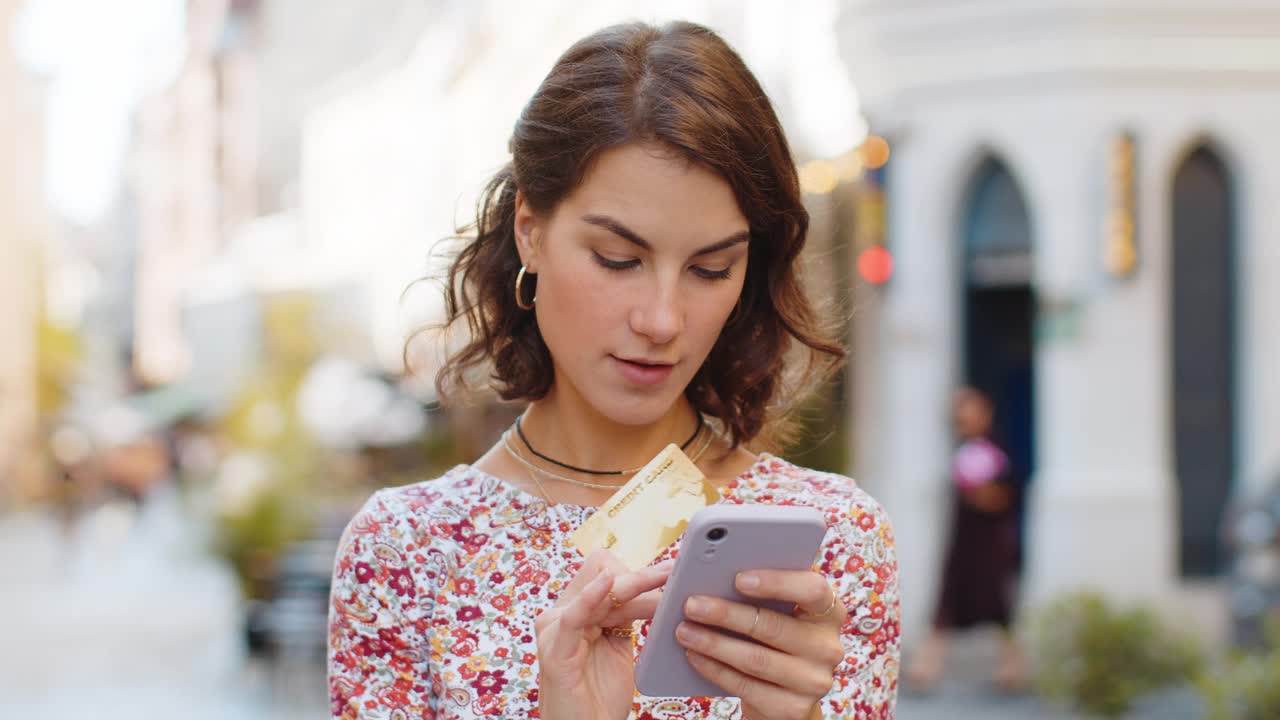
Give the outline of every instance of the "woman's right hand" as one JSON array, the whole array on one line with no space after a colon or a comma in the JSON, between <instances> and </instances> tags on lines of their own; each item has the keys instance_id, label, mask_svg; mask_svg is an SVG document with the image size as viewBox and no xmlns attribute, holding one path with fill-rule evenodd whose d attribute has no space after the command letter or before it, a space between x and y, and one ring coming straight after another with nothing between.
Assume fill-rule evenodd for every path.
<instances>
[{"instance_id":1,"label":"woman's right hand","mask_svg":"<svg viewBox=\"0 0 1280 720\"><path fill-rule=\"evenodd\" d=\"M616 627L630 628L635 620L652 619L660 597L660 590L670 574L674 562L669 561L632 572L612 553L601 550L590 554L573 580L557 600L556 605L540 614L535 621L536 641L539 664L539 709L542 720L561 720L571 718L606 720L626 718L630 712L634 693L634 652L631 638L603 633L603 628Z\"/></svg>"}]
</instances>

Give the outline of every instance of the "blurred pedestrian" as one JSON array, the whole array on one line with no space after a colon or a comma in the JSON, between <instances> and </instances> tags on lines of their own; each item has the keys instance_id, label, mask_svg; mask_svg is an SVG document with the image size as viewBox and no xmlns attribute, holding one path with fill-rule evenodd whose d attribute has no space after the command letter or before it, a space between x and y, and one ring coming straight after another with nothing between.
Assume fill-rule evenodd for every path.
<instances>
[{"instance_id":1,"label":"blurred pedestrian","mask_svg":"<svg viewBox=\"0 0 1280 720\"><path fill-rule=\"evenodd\" d=\"M781 378L790 358L803 355L803 368L830 370L844 355L804 293L798 263L808 222L786 137L765 94L738 55L708 28L676 21L661 27L638 23L609 27L578 42L561 57L516 121L509 164L487 185L474 229L451 266L446 289L447 319L469 333L468 342L447 362L440 378L491 377L501 397L526 405L515 425L473 465L460 465L436 480L376 492L345 531L335 568L329 639L332 714L346 719L399 717L684 718L892 718L897 685L898 601L892 531L882 508L847 477L807 469L745 446L786 427L785 403L805 396ZM780 600L795 612L776 612L715 597L685 607L689 618L677 632L695 670L737 698L637 698L633 668L679 545L664 547L656 564L633 570L607 550L583 557L567 540L593 513L669 443L682 445L725 502L821 507L828 525L819 568L794 572L761 569L738 576L741 593Z\"/></svg>"},{"instance_id":2,"label":"blurred pedestrian","mask_svg":"<svg viewBox=\"0 0 1280 720\"><path fill-rule=\"evenodd\" d=\"M985 393L972 387L960 387L954 394L950 408L958 445L953 454L950 469L952 496L951 528L931 634L913 659L907 675L910 689L923 691L933 688L943 672L950 632L992 623L1001 629L1001 654L993 679L998 687L1006 691L1021 689L1026 679L1025 659L1012 630L1018 554L1016 509L1017 487L1007 451L992 437L994 411L992 401Z\"/></svg>"}]
</instances>

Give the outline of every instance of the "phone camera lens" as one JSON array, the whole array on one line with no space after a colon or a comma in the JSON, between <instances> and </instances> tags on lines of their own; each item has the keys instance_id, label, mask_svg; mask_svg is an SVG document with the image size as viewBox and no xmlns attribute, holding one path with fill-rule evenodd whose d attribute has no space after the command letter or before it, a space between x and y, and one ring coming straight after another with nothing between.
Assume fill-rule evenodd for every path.
<instances>
[{"instance_id":1,"label":"phone camera lens","mask_svg":"<svg viewBox=\"0 0 1280 720\"><path fill-rule=\"evenodd\" d=\"M707 538L711 541L714 542L722 540L727 534L727 529L720 527L711 529L707 534Z\"/></svg>"}]
</instances>

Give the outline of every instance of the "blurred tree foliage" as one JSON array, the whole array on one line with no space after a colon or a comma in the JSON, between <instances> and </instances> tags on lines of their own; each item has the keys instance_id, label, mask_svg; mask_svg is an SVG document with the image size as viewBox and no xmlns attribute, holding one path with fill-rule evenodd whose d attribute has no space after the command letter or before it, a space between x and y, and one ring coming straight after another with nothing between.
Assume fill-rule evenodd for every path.
<instances>
[{"instance_id":1,"label":"blurred tree foliage","mask_svg":"<svg viewBox=\"0 0 1280 720\"><path fill-rule=\"evenodd\" d=\"M35 327L36 375L36 408L39 418L46 423L63 409L70 397L70 391L80 370L84 352L80 336L76 328L57 323L51 316L47 305L48 289L46 284L49 272L48 263L43 257L35 256L32 264L37 270Z\"/></svg>"},{"instance_id":2,"label":"blurred tree foliage","mask_svg":"<svg viewBox=\"0 0 1280 720\"><path fill-rule=\"evenodd\" d=\"M1139 697L1160 688L1187 683L1197 676L1202 663L1199 651L1191 639L1165 626L1151 609L1114 610L1100 594L1083 592L1066 596L1052 603L1040 613L1036 651L1038 658L1037 686L1048 696L1066 700L1089 714L1104 717L1118 717L1128 712Z\"/></svg>"},{"instance_id":3,"label":"blurred tree foliage","mask_svg":"<svg viewBox=\"0 0 1280 720\"><path fill-rule=\"evenodd\" d=\"M820 317L828 318L829 328L846 348L854 349L852 289L859 280L854 272L857 229L854 185L846 183L826 197L831 206L810 209L827 218L828 225L823 233L811 228L805 252L804 270L806 280L821 292L813 299ZM851 473L853 459L850 447L851 435L848 386L851 370L852 355L840 370L802 402L795 412L802 429L798 438L781 450L783 455L789 460L817 470L844 474Z\"/></svg>"},{"instance_id":4,"label":"blurred tree foliage","mask_svg":"<svg viewBox=\"0 0 1280 720\"><path fill-rule=\"evenodd\" d=\"M821 387L798 406L794 414L801 426L801 431L796 439L782 450L782 455L789 460L816 470L845 474L850 472L851 456L849 448L848 415L842 372L832 381Z\"/></svg>"},{"instance_id":5,"label":"blurred tree foliage","mask_svg":"<svg viewBox=\"0 0 1280 720\"><path fill-rule=\"evenodd\" d=\"M1206 700L1208 720L1264 720L1280 718L1280 615L1268 622L1266 630L1266 646L1261 652L1240 655L1230 660L1221 673L1204 677L1199 683Z\"/></svg>"},{"instance_id":6,"label":"blurred tree foliage","mask_svg":"<svg viewBox=\"0 0 1280 720\"><path fill-rule=\"evenodd\" d=\"M79 335L72 329L53 324L44 312L40 312L36 327L37 377L36 392L37 414L43 419L47 419L59 412L69 399L69 391L80 366L83 350Z\"/></svg>"},{"instance_id":7,"label":"blurred tree foliage","mask_svg":"<svg viewBox=\"0 0 1280 720\"><path fill-rule=\"evenodd\" d=\"M247 596L260 597L267 595L275 557L289 544L307 537L311 528L309 493L326 469L325 453L313 440L296 412L296 396L306 373L322 349L312 330L312 298L304 294L285 294L265 298L263 311L264 357L258 371L249 378L218 425L218 432L230 453L250 453L265 462L266 476L247 500L219 511L219 548L238 571Z\"/></svg>"},{"instance_id":8,"label":"blurred tree foliage","mask_svg":"<svg viewBox=\"0 0 1280 720\"><path fill-rule=\"evenodd\" d=\"M312 299L304 293L267 297L263 311L264 355L257 373L249 378L221 422L223 436L236 447L273 449L292 444L309 444L309 438L295 410L297 392L308 370L322 350L311 329Z\"/></svg>"},{"instance_id":9,"label":"blurred tree foliage","mask_svg":"<svg viewBox=\"0 0 1280 720\"><path fill-rule=\"evenodd\" d=\"M81 371L84 354L83 342L77 329L57 323L50 316L43 300L47 295L42 283L38 283L37 292L40 300L37 304L33 327L35 355L34 397L36 418L40 436L47 439L71 398L73 388ZM49 443L45 443L30 456L34 473L28 477L29 485L25 491L29 498L55 499L68 509L75 500L76 489L71 483L49 482L59 471Z\"/></svg>"}]
</instances>

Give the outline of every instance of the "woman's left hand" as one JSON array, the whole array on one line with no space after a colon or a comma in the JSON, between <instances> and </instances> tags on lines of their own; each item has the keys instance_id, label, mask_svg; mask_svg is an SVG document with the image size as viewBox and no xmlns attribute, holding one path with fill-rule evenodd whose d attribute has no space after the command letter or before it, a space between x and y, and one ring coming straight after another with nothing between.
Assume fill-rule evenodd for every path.
<instances>
[{"instance_id":1,"label":"woman's left hand","mask_svg":"<svg viewBox=\"0 0 1280 720\"><path fill-rule=\"evenodd\" d=\"M794 616L714 597L700 596L690 598L685 608L687 619L677 629L677 638L686 649L692 666L703 676L742 700L744 714L752 720L796 720L820 717L818 703L833 687L835 669L845 656L840 633L848 612L824 577L815 571L758 570L739 574L735 585L742 594L754 598L783 601L797 605ZM761 645L718 632L713 627L726 629L757 640Z\"/></svg>"}]
</instances>

